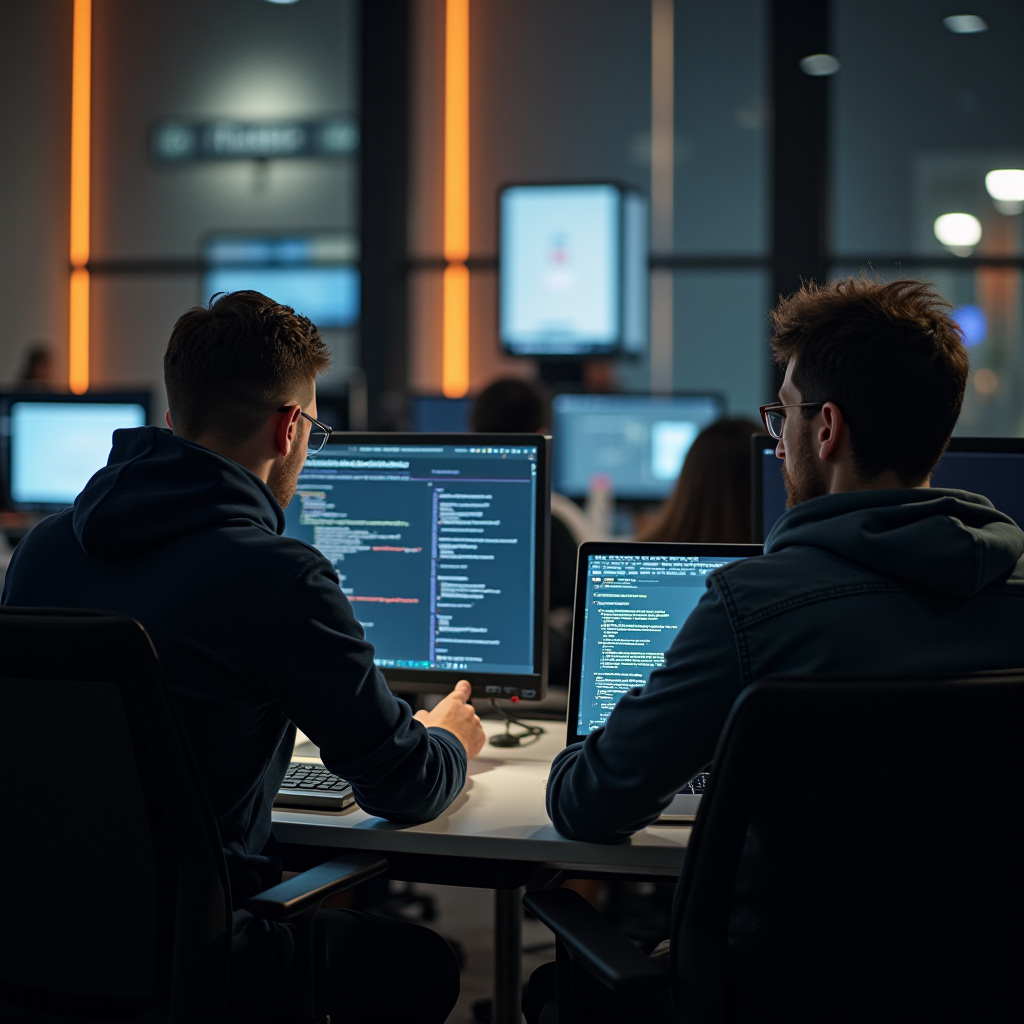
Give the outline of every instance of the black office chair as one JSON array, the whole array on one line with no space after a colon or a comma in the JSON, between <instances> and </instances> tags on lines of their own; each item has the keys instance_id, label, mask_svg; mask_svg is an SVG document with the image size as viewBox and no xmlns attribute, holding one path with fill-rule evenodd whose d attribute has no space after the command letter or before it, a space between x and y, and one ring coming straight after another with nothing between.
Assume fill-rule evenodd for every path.
<instances>
[{"instance_id":1,"label":"black office chair","mask_svg":"<svg viewBox=\"0 0 1024 1024\"><path fill-rule=\"evenodd\" d=\"M525 902L558 936L558 1024L619 1019L608 1007L614 991L620 1000L644 999L663 1008L644 1018L687 1021L1020 1021L1024 1015L1024 741L1024 670L944 679L791 679L754 685L737 699L719 743L709 789L702 801L677 890L672 933L671 973L657 966L572 892L557 890L529 894ZM671 1010L663 991L674 990Z\"/></svg>"},{"instance_id":2,"label":"black office chair","mask_svg":"<svg viewBox=\"0 0 1024 1024\"><path fill-rule=\"evenodd\" d=\"M0 845L0 1011L6 1021L73 1021L217 1022L227 1019L231 900L219 833L166 691L156 654L144 629L131 619L93 611L3 608L0 612L0 764L3 774L3 841ZM246 906L256 916L296 922L296 956L303 975L296 997L295 1020L313 1020L312 920L324 898L386 868L381 858L351 855L310 870L256 896Z\"/></svg>"}]
</instances>

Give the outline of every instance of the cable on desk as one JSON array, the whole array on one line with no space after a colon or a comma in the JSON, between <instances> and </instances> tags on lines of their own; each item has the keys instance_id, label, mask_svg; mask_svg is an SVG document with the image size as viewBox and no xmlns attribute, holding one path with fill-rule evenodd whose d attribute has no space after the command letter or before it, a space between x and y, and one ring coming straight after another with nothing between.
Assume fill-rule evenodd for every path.
<instances>
[{"instance_id":1,"label":"cable on desk","mask_svg":"<svg viewBox=\"0 0 1024 1024\"><path fill-rule=\"evenodd\" d=\"M496 699L491 698L491 705L494 712L501 718L505 720L506 726L505 733L491 737L489 741L491 745L502 747L508 747L528 745L537 741L546 732L543 727L531 725L525 723L498 706ZM511 725L517 725L526 731L516 734L511 732Z\"/></svg>"}]
</instances>

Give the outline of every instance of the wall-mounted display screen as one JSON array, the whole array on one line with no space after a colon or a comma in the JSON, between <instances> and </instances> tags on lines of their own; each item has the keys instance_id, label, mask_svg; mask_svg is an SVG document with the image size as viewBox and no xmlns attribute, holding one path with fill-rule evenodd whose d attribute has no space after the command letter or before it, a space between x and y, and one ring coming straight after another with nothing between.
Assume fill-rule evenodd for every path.
<instances>
[{"instance_id":1,"label":"wall-mounted display screen","mask_svg":"<svg viewBox=\"0 0 1024 1024\"><path fill-rule=\"evenodd\" d=\"M255 290L307 317L320 328L350 327L358 323L360 310L360 280L358 270L352 267L220 267L206 271L203 280L204 300L217 293L241 290Z\"/></svg>"},{"instance_id":2,"label":"wall-mounted display screen","mask_svg":"<svg viewBox=\"0 0 1024 1024\"><path fill-rule=\"evenodd\" d=\"M204 246L203 301L209 300L215 293L242 290L258 291L306 316L321 328L345 328L355 326L360 318L360 273L356 262L359 256L359 240L349 232L304 235L268 236L225 235L209 238Z\"/></svg>"},{"instance_id":3,"label":"wall-mounted display screen","mask_svg":"<svg viewBox=\"0 0 1024 1024\"><path fill-rule=\"evenodd\" d=\"M500 199L500 294L499 333L503 347L513 354L535 356L580 356L642 351L647 344L649 293L648 254L648 217L646 197L611 184L514 185L503 190Z\"/></svg>"}]
</instances>

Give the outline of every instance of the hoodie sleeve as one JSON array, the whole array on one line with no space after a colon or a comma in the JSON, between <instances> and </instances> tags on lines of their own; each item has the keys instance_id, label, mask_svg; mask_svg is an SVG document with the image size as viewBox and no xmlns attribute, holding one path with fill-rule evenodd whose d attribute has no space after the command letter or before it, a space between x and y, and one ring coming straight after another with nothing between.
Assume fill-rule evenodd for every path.
<instances>
[{"instance_id":1,"label":"hoodie sleeve","mask_svg":"<svg viewBox=\"0 0 1024 1024\"><path fill-rule=\"evenodd\" d=\"M393 696L373 661L373 646L363 639L363 632L337 582L333 569L325 560L317 559L298 576L286 593L274 624L275 651L286 652L284 657L273 656L270 675L273 695L286 715L319 747L322 760L331 771L350 782L361 809L399 823L420 823L436 817L454 800L465 783L467 759L464 747L454 735L441 728L427 728L413 719L409 704Z\"/></svg>"},{"instance_id":2,"label":"hoodie sleeve","mask_svg":"<svg viewBox=\"0 0 1024 1024\"><path fill-rule=\"evenodd\" d=\"M558 755L553 764L546 791L548 813L558 832L569 839L606 843L620 842L653 822L682 786L712 760L717 742L728 713L743 685L735 637L722 597L713 585L690 614L666 655L664 666L654 671L645 687L633 689L622 697L605 726Z\"/></svg>"}]
</instances>

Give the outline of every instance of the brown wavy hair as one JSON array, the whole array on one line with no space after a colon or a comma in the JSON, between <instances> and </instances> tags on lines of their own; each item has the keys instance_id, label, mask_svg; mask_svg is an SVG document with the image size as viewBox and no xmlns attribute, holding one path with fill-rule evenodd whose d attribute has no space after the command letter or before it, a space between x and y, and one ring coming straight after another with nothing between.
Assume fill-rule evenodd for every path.
<instances>
[{"instance_id":1,"label":"brown wavy hair","mask_svg":"<svg viewBox=\"0 0 1024 1024\"><path fill-rule=\"evenodd\" d=\"M700 433L691 445L674 489L654 520L637 538L643 541L709 543L751 543L753 539L751 437L762 429L750 420L736 418L719 420Z\"/></svg>"},{"instance_id":2,"label":"brown wavy hair","mask_svg":"<svg viewBox=\"0 0 1024 1024\"><path fill-rule=\"evenodd\" d=\"M917 485L929 475L945 449L959 415L969 372L969 359L960 328L951 316L951 306L929 283L911 278L885 282L864 275L836 280L823 285L811 282L779 304L772 315L772 349L776 362L783 367L796 358L792 379L805 402L835 402L848 425L854 466L861 479L870 479L891 470L908 486ZM815 416L816 408L802 410L805 417Z\"/></svg>"}]
</instances>

